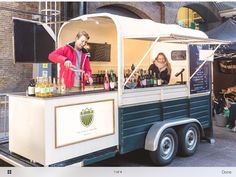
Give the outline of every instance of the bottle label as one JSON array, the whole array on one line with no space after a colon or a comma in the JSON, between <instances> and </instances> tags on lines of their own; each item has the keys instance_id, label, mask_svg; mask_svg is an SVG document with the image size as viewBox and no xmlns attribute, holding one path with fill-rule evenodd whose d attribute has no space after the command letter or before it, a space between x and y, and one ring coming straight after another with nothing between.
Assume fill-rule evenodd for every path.
<instances>
[{"instance_id":1,"label":"bottle label","mask_svg":"<svg viewBox=\"0 0 236 177\"><path fill-rule=\"evenodd\" d=\"M54 87L50 87L50 91L48 92L52 92L50 93L54 92Z\"/></svg>"},{"instance_id":2,"label":"bottle label","mask_svg":"<svg viewBox=\"0 0 236 177\"><path fill-rule=\"evenodd\" d=\"M115 88L115 82L110 82L110 88L113 89Z\"/></svg>"},{"instance_id":3,"label":"bottle label","mask_svg":"<svg viewBox=\"0 0 236 177\"><path fill-rule=\"evenodd\" d=\"M33 87L29 86L28 89L28 95L34 95L35 93L35 87Z\"/></svg>"},{"instance_id":4,"label":"bottle label","mask_svg":"<svg viewBox=\"0 0 236 177\"><path fill-rule=\"evenodd\" d=\"M104 86L105 90L109 90L109 82L105 83L104 82Z\"/></svg>"},{"instance_id":5,"label":"bottle label","mask_svg":"<svg viewBox=\"0 0 236 177\"><path fill-rule=\"evenodd\" d=\"M161 79L158 79L157 81L157 85L161 85Z\"/></svg>"},{"instance_id":6,"label":"bottle label","mask_svg":"<svg viewBox=\"0 0 236 177\"><path fill-rule=\"evenodd\" d=\"M60 88L61 94L65 94L66 93L66 89L65 85L61 85L61 90Z\"/></svg>"},{"instance_id":7,"label":"bottle label","mask_svg":"<svg viewBox=\"0 0 236 177\"><path fill-rule=\"evenodd\" d=\"M47 93L46 92L46 88L41 88L40 90L41 94Z\"/></svg>"},{"instance_id":8,"label":"bottle label","mask_svg":"<svg viewBox=\"0 0 236 177\"><path fill-rule=\"evenodd\" d=\"M142 80L142 85L145 86L146 86L147 82L146 84L146 79Z\"/></svg>"},{"instance_id":9,"label":"bottle label","mask_svg":"<svg viewBox=\"0 0 236 177\"><path fill-rule=\"evenodd\" d=\"M35 93L40 93L40 88L39 87L35 87Z\"/></svg>"}]
</instances>

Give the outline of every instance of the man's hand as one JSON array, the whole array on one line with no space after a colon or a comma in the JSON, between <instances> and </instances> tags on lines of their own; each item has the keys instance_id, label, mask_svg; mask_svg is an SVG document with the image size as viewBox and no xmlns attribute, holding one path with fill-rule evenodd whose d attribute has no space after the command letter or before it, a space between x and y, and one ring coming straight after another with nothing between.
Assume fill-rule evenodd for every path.
<instances>
[{"instance_id":1,"label":"man's hand","mask_svg":"<svg viewBox=\"0 0 236 177\"><path fill-rule=\"evenodd\" d=\"M93 79L90 77L89 78L89 82L91 86L93 82Z\"/></svg>"},{"instance_id":2,"label":"man's hand","mask_svg":"<svg viewBox=\"0 0 236 177\"><path fill-rule=\"evenodd\" d=\"M70 68L72 64L73 63L69 60L67 60L64 62L64 66L67 68Z\"/></svg>"},{"instance_id":3,"label":"man's hand","mask_svg":"<svg viewBox=\"0 0 236 177\"><path fill-rule=\"evenodd\" d=\"M70 60L66 60L64 63L64 66L69 69L73 69L71 70L76 69L76 65L75 67Z\"/></svg>"}]
</instances>

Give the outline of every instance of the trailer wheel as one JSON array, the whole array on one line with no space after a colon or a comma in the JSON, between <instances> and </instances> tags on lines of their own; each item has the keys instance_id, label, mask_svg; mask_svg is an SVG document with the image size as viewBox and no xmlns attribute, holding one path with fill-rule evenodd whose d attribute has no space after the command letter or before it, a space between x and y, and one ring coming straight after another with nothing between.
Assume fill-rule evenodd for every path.
<instances>
[{"instance_id":1,"label":"trailer wheel","mask_svg":"<svg viewBox=\"0 0 236 177\"><path fill-rule=\"evenodd\" d=\"M170 164L173 160L176 155L178 147L178 138L177 134L173 128L168 128L164 130L160 137L158 144L157 150L155 151L150 151L150 156L152 160L156 165L160 166L164 166Z\"/></svg>"},{"instance_id":2,"label":"trailer wheel","mask_svg":"<svg viewBox=\"0 0 236 177\"><path fill-rule=\"evenodd\" d=\"M193 123L190 123L185 125L178 130L178 134L179 146L178 153L182 156L189 156L193 155L196 151L200 141L200 134L199 129L197 125Z\"/></svg>"}]
</instances>

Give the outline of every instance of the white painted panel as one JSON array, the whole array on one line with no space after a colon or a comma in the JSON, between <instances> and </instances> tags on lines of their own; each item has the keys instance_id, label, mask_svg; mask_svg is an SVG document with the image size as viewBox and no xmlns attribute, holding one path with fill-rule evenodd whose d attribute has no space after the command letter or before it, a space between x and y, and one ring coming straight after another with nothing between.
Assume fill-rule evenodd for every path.
<instances>
[{"instance_id":1,"label":"white painted panel","mask_svg":"<svg viewBox=\"0 0 236 177\"><path fill-rule=\"evenodd\" d=\"M174 85L170 86L166 86L156 87L145 88L139 89L125 90L125 92L122 96L122 106L130 105L147 103L171 100L171 99L175 100L175 99L188 96L188 92L187 85Z\"/></svg>"}]
</instances>

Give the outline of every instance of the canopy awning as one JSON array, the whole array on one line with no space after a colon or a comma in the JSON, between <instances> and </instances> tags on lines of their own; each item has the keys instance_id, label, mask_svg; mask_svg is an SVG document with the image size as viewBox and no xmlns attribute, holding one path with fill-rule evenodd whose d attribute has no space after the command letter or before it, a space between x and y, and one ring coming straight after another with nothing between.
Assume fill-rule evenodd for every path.
<instances>
[{"instance_id":1,"label":"canopy awning","mask_svg":"<svg viewBox=\"0 0 236 177\"><path fill-rule=\"evenodd\" d=\"M98 13L94 14L89 14L77 17L64 24L61 29L67 25L69 25L74 22L78 21L97 24L104 24L111 25L115 24L117 31L119 37L133 39L137 39L155 41L159 37L158 42L181 43L189 43L224 44L229 43L229 41L225 41L210 39L208 37L204 32L187 28L184 28L178 25L174 24L166 24L158 23L148 19L137 19L106 13ZM60 31L59 34L60 36Z\"/></svg>"}]
</instances>

